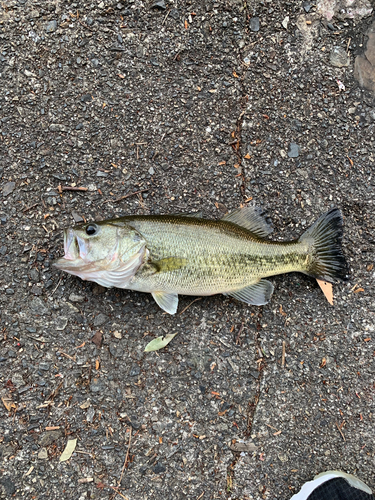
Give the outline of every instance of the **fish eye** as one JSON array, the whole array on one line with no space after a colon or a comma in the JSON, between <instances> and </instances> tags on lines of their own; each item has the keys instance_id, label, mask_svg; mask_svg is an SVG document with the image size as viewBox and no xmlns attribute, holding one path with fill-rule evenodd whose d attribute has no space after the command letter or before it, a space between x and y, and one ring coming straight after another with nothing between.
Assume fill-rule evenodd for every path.
<instances>
[{"instance_id":1,"label":"fish eye","mask_svg":"<svg viewBox=\"0 0 375 500\"><path fill-rule=\"evenodd\" d=\"M94 224L89 224L86 228L86 234L90 236L95 235L97 232L98 227Z\"/></svg>"}]
</instances>

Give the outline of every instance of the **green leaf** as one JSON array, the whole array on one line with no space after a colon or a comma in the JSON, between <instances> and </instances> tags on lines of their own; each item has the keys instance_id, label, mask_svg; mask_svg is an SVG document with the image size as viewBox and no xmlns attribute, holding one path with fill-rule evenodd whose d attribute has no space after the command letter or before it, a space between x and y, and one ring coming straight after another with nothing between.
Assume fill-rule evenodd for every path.
<instances>
[{"instance_id":1,"label":"green leaf","mask_svg":"<svg viewBox=\"0 0 375 500\"><path fill-rule=\"evenodd\" d=\"M164 338L161 336L149 342L145 348L145 352L149 352L158 350L163 348L174 338L177 333L173 334L167 334Z\"/></svg>"},{"instance_id":2,"label":"green leaf","mask_svg":"<svg viewBox=\"0 0 375 500\"><path fill-rule=\"evenodd\" d=\"M59 461L61 462L66 461L70 459L76 447L77 441L77 439L70 439L72 440L68 440L65 448L63 452L60 457Z\"/></svg>"}]
</instances>

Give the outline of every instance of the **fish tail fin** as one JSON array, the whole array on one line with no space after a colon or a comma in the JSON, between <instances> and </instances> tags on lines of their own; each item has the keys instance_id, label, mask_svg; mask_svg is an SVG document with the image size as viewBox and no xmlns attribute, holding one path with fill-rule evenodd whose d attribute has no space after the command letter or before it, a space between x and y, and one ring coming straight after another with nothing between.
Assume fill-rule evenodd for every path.
<instances>
[{"instance_id":1,"label":"fish tail fin","mask_svg":"<svg viewBox=\"0 0 375 500\"><path fill-rule=\"evenodd\" d=\"M299 241L309 245L307 269L303 272L313 277L330 282L344 281L348 281L348 267L341 245L343 233L343 219L339 209L334 208L319 217L315 223L300 237Z\"/></svg>"}]
</instances>

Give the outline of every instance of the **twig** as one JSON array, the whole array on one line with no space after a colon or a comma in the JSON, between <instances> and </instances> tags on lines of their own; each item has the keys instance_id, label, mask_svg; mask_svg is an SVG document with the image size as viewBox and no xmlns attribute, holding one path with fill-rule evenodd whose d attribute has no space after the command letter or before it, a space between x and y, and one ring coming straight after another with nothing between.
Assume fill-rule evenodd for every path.
<instances>
[{"instance_id":1,"label":"twig","mask_svg":"<svg viewBox=\"0 0 375 500\"><path fill-rule=\"evenodd\" d=\"M143 189L135 192L129 193L121 197L114 200L108 200L105 202L103 203L112 202L118 202L129 197L137 194L140 193L147 191L149 191L148 187L147 189Z\"/></svg>"},{"instance_id":2,"label":"twig","mask_svg":"<svg viewBox=\"0 0 375 500\"><path fill-rule=\"evenodd\" d=\"M171 11L170 9L164 18L163 22L162 23L162 27L166 21L166 20L168 17Z\"/></svg>"},{"instance_id":3,"label":"twig","mask_svg":"<svg viewBox=\"0 0 375 500\"><path fill-rule=\"evenodd\" d=\"M55 293L61 282L62 281L62 277L60 277L59 281L55 288L50 295L51 296Z\"/></svg>"},{"instance_id":4,"label":"twig","mask_svg":"<svg viewBox=\"0 0 375 500\"><path fill-rule=\"evenodd\" d=\"M342 431L341 431L340 427L336 421L336 426L342 437L344 441L346 441L345 437Z\"/></svg>"},{"instance_id":5,"label":"twig","mask_svg":"<svg viewBox=\"0 0 375 500\"><path fill-rule=\"evenodd\" d=\"M77 19L80 24L85 28L91 31L91 32L95 31L92 29L88 26L82 22L78 19Z\"/></svg>"},{"instance_id":6,"label":"twig","mask_svg":"<svg viewBox=\"0 0 375 500\"><path fill-rule=\"evenodd\" d=\"M183 314L193 303L202 299L202 297L199 297L195 299L187 306L179 313L179 315Z\"/></svg>"},{"instance_id":7,"label":"twig","mask_svg":"<svg viewBox=\"0 0 375 500\"><path fill-rule=\"evenodd\" d=\"M199 497L196 499L199 500L203 497L204 494L204 490Z\"/></svg>"},{"instance_id":8,"label":"twig","mask_svg":"<svg viewBox=\"0 0 375 500\"><path fill-rule=\"evenodd\" d=\"M60 186L61 190L64 191L82 191L86 192L88 189L87 187L83 187L65 186Z\"/></svg>"},{"instance_id":9,"label":"twig","mask_svg":"<svg viewBox=\"0 0 375 500\"><path fill-rule=\"evenodd\" d=\"M236 339L236 345L240 344L239 343L240 336L244 327L244 323L242 323L237 336Z\"/></svg>"},{"instance_id":10,"label":"twig","mask_svg":"<svg viewBox=\"0 0 375 500\"><path fill-rule=\"evenodd\" d=\"M119 491L117 490L119 489L112 486L109 487L114 490L116 493L117 494L119 495L126 500L129 500L129 498L125 496Z\"/></svg>"},{"instance_id":11,"label":"twig","mask_svg":"<svg viewBox=\"0 0 375 500\"><path fill-rule=\"evenodd\" d=\"M39 204L37 203L36 203L32 205L28 207L27 206L24 210L23 208L23 213L24 213L32 209L33 208Z\"/></svg>"},{"instance_id":12,"label":"twig","mask_svg":"<svg viewBox=\"0 0 375 500\"><path fill-rule=\"evenodd\" d=\"M282 347L282 367L286 366L285 365L285 349L286 345L284 340L283 342Z\"/></svg>"},{"instance_id":13,"label":"twig","mask_svg":"<svg viewBox=\"0 0 375 500\"><path fill-rule=\"evenodd\" d=\"M118 487L120 487L122 479L126 465L128 460L131 443L132 435L132 428L130 428L130 432L128 446L126 455L124 463L120 477L118 484Z\"/></svg>"}]
</instances>

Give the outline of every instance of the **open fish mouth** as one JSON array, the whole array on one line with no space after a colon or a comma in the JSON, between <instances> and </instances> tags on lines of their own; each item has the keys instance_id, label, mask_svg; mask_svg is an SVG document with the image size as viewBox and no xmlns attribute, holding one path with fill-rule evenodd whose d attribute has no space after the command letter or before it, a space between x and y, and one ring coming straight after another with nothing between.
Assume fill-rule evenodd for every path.
<instances>
[{"instance_id":1,"label":"open fish mouth","mask_svg":"<svg viewBox=\"0 0 375 500\"><path fill-rule=\"evenodd\" d=\"M54 266L59 269L68 271L69 269L73 269L80 265L82 265L85 254L85 245L83 240L75 235L73 229L68 229L64 231L64 257L58 259L54 262Z\"/></svg>"}]
</instances>

